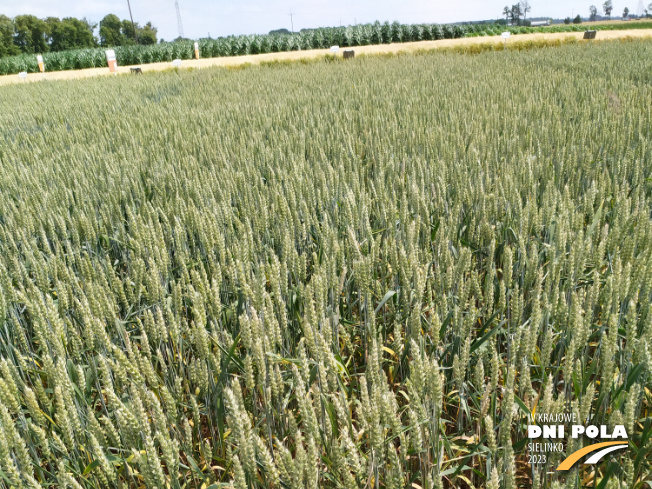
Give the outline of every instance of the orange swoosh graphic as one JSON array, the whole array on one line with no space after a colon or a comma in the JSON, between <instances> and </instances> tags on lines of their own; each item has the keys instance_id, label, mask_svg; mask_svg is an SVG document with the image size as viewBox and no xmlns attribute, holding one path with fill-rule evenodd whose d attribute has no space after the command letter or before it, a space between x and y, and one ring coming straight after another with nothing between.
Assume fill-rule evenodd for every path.
<instances>
[{"instance_id":1,"label":"orange swoosh graphic","mask_svg":"<svg viewBox=\"0 0 652 489\"><path fill-rule=\"evenodd\" d=\"M588 454L603 448L615 445L622 445L627 444L627 440L621 440L623 441L611 442L604 442L591 445L583 448L573 453L569 456L557 467L556 471L562 471L569 470L579 459Z\"/></svg>"}]
</instances>

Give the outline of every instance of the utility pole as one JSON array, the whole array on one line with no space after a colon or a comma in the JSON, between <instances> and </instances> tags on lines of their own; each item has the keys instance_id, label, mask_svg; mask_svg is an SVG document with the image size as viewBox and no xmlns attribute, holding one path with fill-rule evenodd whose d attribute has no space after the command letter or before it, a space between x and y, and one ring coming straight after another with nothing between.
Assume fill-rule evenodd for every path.
<instances>
[{"instance_id":1,"label":"utility pole","mask_svg":"<svg viewBox=\"0 0 652 489\"><path fill-rule=\"evenodd\" d=\"M294 33L293 26L293 15L294 15L291 10L289 14L291 18L291 30L292 34Z\"/></svg>"},{"instance_id":2,"label":"utility pole","mask_svg":"<svg viewBox=\"0 0 652 489\"><path fill-rule=\"evenodd\" d=\"M136 31L132 13L129 0L127 0L130 17L135 40L136 40L136 44L138 44L138 37Z\"/></svg>"}]
</instances>

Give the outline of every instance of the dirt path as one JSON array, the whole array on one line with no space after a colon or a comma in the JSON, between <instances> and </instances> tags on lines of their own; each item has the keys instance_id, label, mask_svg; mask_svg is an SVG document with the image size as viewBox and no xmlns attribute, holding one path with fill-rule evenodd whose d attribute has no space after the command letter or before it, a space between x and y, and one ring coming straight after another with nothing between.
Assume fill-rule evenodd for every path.
<instances>
[{"instance_id":1,"label":"dirt path","mask_svg":"<svg viewBox=\"0 0 652 489\"><path fill-rule=\"evenodd\" d=\"M248 63L255 64L266 61L307 59L320 57L330 53L329 49L312 50L212 58L196 60L183 60L181 68L201 68L217 66L235 66ZM468 38L363 46L354 47L356 54L374 54L408 52L465 45L504 42L500 36L485 36ZM110 75L107 67L54 72L42 74L29 74L26 79L21 79L16 75L10 75L0 76L0 85L32 82L46 80L65 80ZM652 29L634 29L630 30L598 31L597 40L609 40L629 37L636 38L652 38ZM573 37L581 40L584 32L566 33L540 33L515 35L507 42L545 39L549 40L562 39ZM154 71L160 71L172 68L171 62L162 62L139 65L143 72ZM117 72L121 74L129 74L130 66L118 67Z\"/></svg>"}]
</instances>

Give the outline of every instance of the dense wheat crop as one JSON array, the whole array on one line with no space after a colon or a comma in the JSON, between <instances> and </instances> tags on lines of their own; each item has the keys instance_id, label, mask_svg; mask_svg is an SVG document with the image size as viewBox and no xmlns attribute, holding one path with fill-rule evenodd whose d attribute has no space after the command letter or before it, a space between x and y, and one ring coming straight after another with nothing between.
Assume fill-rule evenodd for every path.
<instances>
[{"instance_id":1,"label":"dense wheat crop","mask_svg":"<svg viewBox=\"0 0 652 489\"><path fill-rule=\"evenodd\" d=\"M5 87L0 92L0 411L0 485L7 487L115 488L120 487L429 488L642 488L651 477L652 218L652 147L649 142L652 100L652 42L640 41L463 55L446 53L153 74ZM528 465L526 427L535 406L537 413L573 412L584 423L626 426L630 447L599 464L554 472L564 453L550 453L544 465ZM592 440L577 438L563 447L566 455Z\"/></svg>"}]
</instances>

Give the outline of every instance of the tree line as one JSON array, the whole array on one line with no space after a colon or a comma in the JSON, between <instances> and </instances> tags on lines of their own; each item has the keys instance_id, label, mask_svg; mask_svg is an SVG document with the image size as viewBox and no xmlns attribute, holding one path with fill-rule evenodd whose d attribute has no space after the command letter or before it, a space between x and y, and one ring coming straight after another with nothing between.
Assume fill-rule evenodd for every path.
<instances>
[{"instance_id":1,"label":"tree line","mask_svg":"<svg viewBox=\"0 0 652 489\"><path fill-rule=\"evenodd\" d=\"M606 0L602 5L602 9L606 18L610 19L612 15L614 8L612 0ZM598 20L598 9L595 5L591 5L589 9L590 14L589 21L594 21ZM643 13L644 17L652 17L652 3L651 3L644 8ZM622 14L622 19L628 19L630 16L630 11L628 7L625 7Z\"/></svg>"},{"instance_id":2,"label":"tree line","mask_svg":"<svg viewBox=\"0 0 652 489\"><path fill-rule=\"evenodd\" d=\"M85 18L81 19L70 17L60 19L56 17L39 18L33 15L22 15L11 18L0 14L0 57L22 54L35 54L101 46L148 45L157 43L157 29L150 21L141 27L138 22L133 23L129 20L120 20L115 14L108 14L99 22L98 36L94 35L98 25Z\"/></svg>"},{"instance_id":3,"label":"tree line","mask_svg":"<svg viewBox=\"0 0 652 489\"><path fill-rule=\"evenodd\" d=\"M512 25L522 25L527 24L527 13L531 11L531 7L528 1L526 0L525 1L521 1L511 6L505 6L503 10L503 16L505 16L505 20Z\"/></svg>"},{"instance_id":4,"label":"tree line","mask_svg":"<svg viewBox=\"0 0 652 489\"><path fill-rule=\"evenodd\" d=\"M514 25L528 25L527 14L532 10L528 0L524 0L510 6L508 5L504 7L502 14L505 18L505 22ZM610 19L614 8L612 0L606 0L602 5L602 9L606 18ZM591 5L589 9L589 21L594 21L598 20L598 9L595 5ZM568 17L563 21L567 24L572 23L578 24L582 22L582 18L579 14L573 19ZM652 17L652 2L644 10L644 17ZM629 18L630 10L626 6L623 11L622 18L625 19Z\"/></svg>"}]
</instances>

